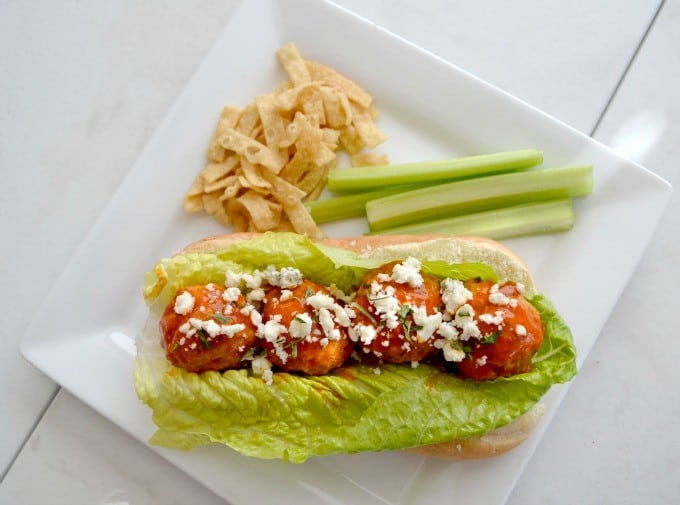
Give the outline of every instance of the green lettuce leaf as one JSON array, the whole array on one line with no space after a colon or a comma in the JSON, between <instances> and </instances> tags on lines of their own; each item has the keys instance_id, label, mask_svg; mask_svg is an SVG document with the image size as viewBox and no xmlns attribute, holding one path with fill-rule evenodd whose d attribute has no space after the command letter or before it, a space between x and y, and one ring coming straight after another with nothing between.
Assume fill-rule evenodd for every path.
<instances>
[{"instance_id":1,"label":"green lettuce leaf","mask_svg":"<svg viewBox=\"0 0 680 505\"><path fill-rule=\"evenodd\" d=\"M545 341L535 357L532 372L486 382L464 380L429 366L383 365L378 369L360 365L348 365L326 376L309 377L277 372L270 386L246 370L194 374L169 366L156 341L139 346L135 375L137 395L151 407L158 430L151 440L154 444L186 450L209 443L225 444L245 455L296 462L302 462L311 457L340 453L400 449L482 434L504 425L526 412L555 384L569 381L576 373L575 352L570 331L549 301L539 294L528 300L537 308L546 327ZM360 281L367 269L377 266L370 260L342 251L318 247L298 235L277 234L260 237L254 241L239 243L216 255L198 255L161 261L146 278L145 295L150 305L167 304L179 287L193 283L223 280L222 266L246 270L270 265L298 267L313 280L349 289ZM496 274L483 265L470 264L460 267L461 275L487 278ZM435 272L446 268L438 264L430 266Z\"/></svg>"}]
</instances>

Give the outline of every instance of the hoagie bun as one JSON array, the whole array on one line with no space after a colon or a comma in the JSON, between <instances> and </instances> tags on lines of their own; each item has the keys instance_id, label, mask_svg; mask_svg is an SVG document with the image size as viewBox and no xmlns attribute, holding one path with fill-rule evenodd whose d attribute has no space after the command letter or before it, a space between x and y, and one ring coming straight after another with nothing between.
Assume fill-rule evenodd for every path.
<instances>
[{"instance_id":1,"label":"hoagie bun","mask_svg":"<svg viewBox=\"0 0 680 505\"><path fill-rule=\"evenodd\" d=\"M526 296L535 295L536 289L533 278L524 262L513 252L499 243L488 239L477 237L405 236L367 236L358 238L327 239L314 242L321 245L345 250L380 263L387 263L413 256L421 261L445 261L452 264L481 263L490 267L497 273L499 283L510 281L524 286ZM452 459L475 459L499 455L521 444L531 433L540 420L543 410L541 403L533 401L529 408L522 407L522 412L505 422L498 422L499 427L477 435L453 438L432 443L407 444L403 449L423 456ZM252 233L236 233L205 238L185 247L178 255L183 256L219 254L240 242L246 242L263 237ZM141 398L153 407L153 401L148 401L149 396L164 394L160 388L151 394L148 388L140 386L137 380L138 393L142 390ZM572 357L568 357L568 365L574 369L566 371L554 381L563 383L576 373ZM166 288L166 283L157 266L154 274L156 281L154 294ZM152 311L150 326L154 334L159 316L158 309ZM163 438L155 441L164 445L174 445L167 440L168 427L162 427L165 431ZM388 446L387 447L363 448L359 450L377 450L403 448ZM296 461L295 457L284 451L280 458ZM494 387L490 381L483 386L490 390ZM147 296L147 301L153 307L153 296ZM207 435L206 440L216 440L212 435ZM404 365L404 373L408 373L408 365ZM259 455L255 448L251 455ZM147 339L146 346L154 344ZM151 339L159 339L156 333ZM309 456L318 455L312 451ZM250 452L241 450L245 455Z\"/></svg>"}]
</instances>

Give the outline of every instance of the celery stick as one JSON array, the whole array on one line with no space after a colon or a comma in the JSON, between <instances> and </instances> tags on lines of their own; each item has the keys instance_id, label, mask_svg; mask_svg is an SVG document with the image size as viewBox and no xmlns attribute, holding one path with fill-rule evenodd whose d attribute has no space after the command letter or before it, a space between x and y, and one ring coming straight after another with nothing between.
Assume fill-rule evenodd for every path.
<instances>
[{"instance_id":1,"label":"celery stick","mask_svg":"<svg viewBox=\"0 0 680 505\"><path fill-rule=\"evenodd\" d=\"M536 149L521 150L435 161L364 167L356 167L330 170L328 177L328 187L332 192L340 193L366 192L389 186L398 185L427 182L431 183L455 180L472 177L526 169L541 163L543 159L542 152Z\"/></svg>"},{"instance_id":2,"label":"celery stick","mask_svg":"<svg viewBox=\"0 0 680 505\"><path fill-rule=\"evenodd\" d=\"M482 236L498 240L527 235L554 233L571 229L574 222L574 212L569 198L517 205L485 211L386 229L372 234L432 234L455 235L471 235Z\"/></svg>"},{"instance_id":3,"label":"celery stick","mask_svg":"<svg viewBox=\"0 0 680 505\"><path fill-rule=\"evenodd\" d=\"M424 187L424 185L404 185L400 186L389 187L381 190L331 197L326 199L309 201L305 204L315 222L319 224L346 219L365 216L365 208L368 201L403 192Z\"/></svg>"},{"instance_id":4,"label":"celery stick","mask_svg":"<svg viewBox=\"0 0 680 505\"><path fill-rule=\"evenodd\" d=\"M593 181L592 166L575 166L571 167L544 169L495 175L436 185L368 201L366 205L366 214L371 231L377 231L397 226L497 208L516 204L589 194L592 190Z\"/></svg>"}]
</instances>

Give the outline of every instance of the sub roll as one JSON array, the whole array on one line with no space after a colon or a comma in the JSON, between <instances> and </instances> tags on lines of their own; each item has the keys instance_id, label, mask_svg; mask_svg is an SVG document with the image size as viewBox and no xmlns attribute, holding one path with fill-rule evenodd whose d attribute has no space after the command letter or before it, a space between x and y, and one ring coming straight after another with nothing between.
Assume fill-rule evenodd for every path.
<instances>
[{"instance_id":1,"label":"sub roll","mask_svg":"<svg viewBox=\"0 0 680 505\"><path fill-rule=\"evenodd\" d=\"M575 351L569 329L550 302L537 292L530 272L519 257L496 241L475 237L380 236L314 241L290 232L213 236L190 245L175 256L160 261L145 276L144 296L151 313L139 340L134 381L139 398L152 408L158 429L150 442L183 450L210 443L224 444L248 456L302 462L311 457L368 451L407 450L428 456L460 459L494 456L515 447L528 437L543 411L538 401L553 384L567 382L575 375Z\"/></svg>"}]
</instances>

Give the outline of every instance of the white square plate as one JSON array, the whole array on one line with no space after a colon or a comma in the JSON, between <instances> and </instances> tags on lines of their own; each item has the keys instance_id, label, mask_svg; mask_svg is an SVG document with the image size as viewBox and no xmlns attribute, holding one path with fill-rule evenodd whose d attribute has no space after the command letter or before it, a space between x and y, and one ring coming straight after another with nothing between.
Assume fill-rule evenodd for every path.
<instances>
[{"instance_id":1,"label":"white square plate","mask_svg":"<svg viewBox=\"0 0 680 505\"><path fill-rule=\"evenodd\" d=\"M142 275L160 258L171 254L185 244L221 229L210 218L184 215L181 196L204 163L204 152L223 104L245 105L258 93L269 92L284 76L274 52L287 41L295 41L304 57L321 61L352 77L373 94L382 113L378 123L390 139L381 148L396 163L533 147L544 150L545 166L591 163L595 168L595 192L576 204L576 228L565 234L517 239L507 243L525 258L541 289L555 304L572 328L582 364L643 252L670 196L668 183L567 126L411 44L334 5L319 0L248 0L240 7L46 299L20 344L23 355L50 377L146 444L154 430L150 411L137 400L134 390L131 339L142 326L146 313L141 294ZM283 495L291 503L443 503L455 491L456 503L504 503L568 386L559 386L545 397L548 415L526 444L506 455L488 461L444 462L398 453L327 457L299 465L245 458L224 447L206 447L186 453L159 449L159 453L233 504L278 503ZM363 220L327 225L326 230L330 236L358 235L367 230ZM599 289L589 289L596 278Z\"/></svg>"}]
</instances>

